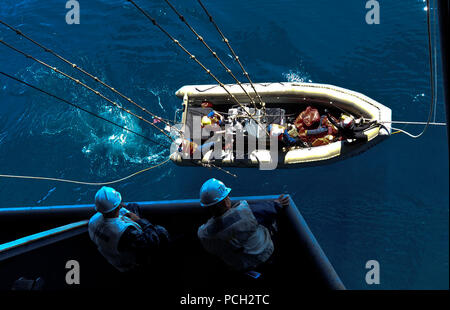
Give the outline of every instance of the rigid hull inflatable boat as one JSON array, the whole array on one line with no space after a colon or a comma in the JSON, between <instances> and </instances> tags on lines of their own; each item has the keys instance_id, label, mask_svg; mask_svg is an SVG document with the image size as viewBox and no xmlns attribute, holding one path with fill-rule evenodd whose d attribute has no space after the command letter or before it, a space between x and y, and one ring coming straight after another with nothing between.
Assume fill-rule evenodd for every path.
<instances>
[{"instance_id":1,"label":"rigid hull inflatable boat","mask_svg":"<svg viewBox=\"0 0 450 310\"><path fill-rule=\"evenodd\" d=\"M180 166L212 163L218 166L241 167L257 167L262 163L270 163L277 160L277 168L293 168L326 164L339 160L345 159L363 152L391 135L391 109L360 93L331 85L308 83L279 83L265 83L253 84L257 93L261 97L264 104L266 115L261 114L261 109L253 109L249 103L249 93L257 101L254 91L250 84L236 84L224 85L235 98L249 108L250 113L241 113L241 118L247 118L251 122L259 119L261 126L254 126L258 132L263 125L266 129L272 123L285 124L291 122L304 110L309 106L314 108L322 113L327 110L336 115L346 113L355 119L362 119L366 122L373 122L372 126L363 131L368 140L363 142L349 139L335 139L326 145L312 146L305 143L299 145L279 147L277 159L273 158L268 149L253 149L239 160L234 152L226 152L219 158L212 156L212 150L203 154L201 158L186 157L180 152L173 152L170 159ZM236 102L220 85L192 85L183 87L176 92L176 96L183 99L183 107L177 113L183 111L181 121L183 135L189 130L192 137L192 129L195 115L199 119L214 110L223 115L239 114ZM201 106L206 102L211 103L212 107ZM253 115L253 119L249 118L248 114Z\"/></svg>"},{"instance_id":2,"label":"rigid hull inflatable boat","mask_svg":"<svg viewBox=\"0 0 450 310\"><path fill-rule=\"evenodd\" d=\"M0 208L0 290L10 290L19 278L34 279L41 278L44 284L40 288L44 290L103 289L117 288L130 289L142 288L152 295L152 289L160 290L168 286L171 290L178 289L212 288L216 289L233 288L252 288L271 289L278 286L283 293L307 289L345 289L343 284L295 205L291 198L291 205L285 209L278 221L278 231L273 238L277 253L269 271L254 269L262 275L256 279L244 273L232 271L214 256L204 251L197 237L197 230L200 225L206 222L209 216L206 209L201 207L198 200L188 200L143 202L139 203L141 216L156 224L163 225L174 236L181 236L171 255L162 259L162 263L155 266L159 273L139 274L124 277L102 257L89 237L87 231L88 219L95 213L93 205L84 205L41 207ZM81 272L81 280L79 285L69 285L65 283L66 263L71 260L79 261ZM234 202L245 199L251 207L257 204L269 203L279 196L233 197Z\"/></svg>"}]
</instances>

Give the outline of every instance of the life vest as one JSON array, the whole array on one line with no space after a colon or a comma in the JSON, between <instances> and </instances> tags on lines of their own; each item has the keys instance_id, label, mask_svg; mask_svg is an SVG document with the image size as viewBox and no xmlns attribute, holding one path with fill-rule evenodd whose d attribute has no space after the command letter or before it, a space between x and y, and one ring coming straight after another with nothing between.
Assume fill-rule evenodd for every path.
<instances>
[{"instance_id":1,"label":"life vest","mask_svg":"<svg viewBox=\"0 0 450 310\"><path fill-rule=\"evenodd\" d=\"M121 210L121 214L116 218L104 218L102 214L98 212L93 216L91 218L88 225L89 235L92 241L96 244L99 251L108 261L111 264L120 271L127 271L132 269L137 266L135 254L130 252L119 252L118 247L120 238L128 227L132 226L139 230L143 230L140 226L129 218L123 215L126 213Z\"/></svg>"},{"instance_id":2,"label":"life vest","mask_svg":"<svg viewBox=\"0 0 450 310\"><path fill-rule=\"evenodd\" d=\"M317 109L315 109L310 106L308 106L304 111L300 113L296 120L295 119L294 125L300 130L301 127L310 127L314 124L320 121L320 115Z\"/></svg>"},{"instance_id":3,"label":"life vest","mask_svg":"<svg viewBox=\"0 0 450 310\"><path fill-rule=\"evenodd\" d=\"M234 207L227 211L221 216L217 218L212 218L198 229L198 236L201 242L207 251L220 257L226 263L236 269L240 270L252 268L266 261L272 254L274 250L274 246L268 229L262 225L258 223L251 209L246 201L241 201L238 206Z\"/></svg>"}]
</instances>

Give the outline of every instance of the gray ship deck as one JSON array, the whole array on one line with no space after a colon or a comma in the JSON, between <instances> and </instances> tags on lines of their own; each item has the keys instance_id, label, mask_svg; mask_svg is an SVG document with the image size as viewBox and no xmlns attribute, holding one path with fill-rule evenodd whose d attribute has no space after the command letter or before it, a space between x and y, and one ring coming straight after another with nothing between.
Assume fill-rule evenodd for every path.
<instances>
[{"instance_id":1,"label":"gray ship deck","mask_svg":"<svg viewBox=\"0 0 450 310\"><path fill-rule=\"evenodd\" d=\"M228 289L255 289L269 291L274 289L294 292L307 289L344 289L344 286L292 200L291 207L286 209L279 221L279 231L275 241L276 253L274 263L258 271L262 274L257 280L245 274L232 271L220 261L203 250L196 236L197 228L207 220L208 216L197 200L178 200L176 201L140 202L143 217L148 218L151 222L163 225L174 235L180 237L176 245L150 272L131 275L124 275L116 271L99 253L87 234L87 220L94 212L93 205L88 205L0 209L0 234L1 238L0 251L0 290L10 290L15 280L21 277L33 279L40 277L44 280L43 290L93 290L117 288L126 289L144 289L153 292L165 289L182 291L198 289L220 291ZM64 279L68 270L64 267L69 260L77 260L80 265L80 285L68 285ZM250 205L265 203L279 196L233 197L233 201L246 199Z\"/></svg>"}]
</instances>

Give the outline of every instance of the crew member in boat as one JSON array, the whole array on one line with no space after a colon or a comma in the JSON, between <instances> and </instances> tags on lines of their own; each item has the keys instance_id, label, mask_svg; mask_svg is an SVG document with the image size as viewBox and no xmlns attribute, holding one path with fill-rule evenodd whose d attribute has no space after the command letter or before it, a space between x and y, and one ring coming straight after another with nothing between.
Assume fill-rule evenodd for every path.
<instances>
[{"instance_id":1,"label":"crew member in boat","mask_svg":"<svg viewBox=\"0 0 450 310\"><path fill-rule=\"evenodd\" d=\"M135 204L124 204L120 193L109 187L103 187L95 194L95 208L97 213L91 217L88 225L89 235L92 241L96 244L99 251L107 260L107 261L117 269L122 272L139 270L141 267L145 268L151 261L151 259L157 256L159 251L167 247L169 243L169 234L165 228L161 226L151 224L148 220L144 219L139 216L139 205Z\"/></svg>"},{"instance_id":2,"label":"crew member in boat","mask_svg":"<svg viewBox=\"0 0 450 310\"><path fill-rule=\"evenodd\" d=\"M324 145L331 143L338 139L336 136L339 130L329 121L328 115L320 115L318 109L308 106L305 110L301 112L294 122L294 128L291 129L291 132L298 136L298 139L312 147Z\"/></svg>"},{"instance_id":3,"label":"crew member in boat","mask_svg":"<svg viewBox=\"0 0 450 310\"><path fill-rule=\"evenodd\" d=\"M178 152L182 154L185 157L192 158L196 152L200 152L199 155L202 156L208 151L213 148L217 142L218 141L210 141L205 143L201 145L199 145L190 139L182 138L184 139L177 140L178 144Z\"/></svg>"},{"instance_id":4,"label":"crew member in boat","mask_svg":"<svg viewBox=\"0 0 450 310\"><path fill-rule=\"evenodd\" d=\"M224 117L216 111L212 110L212 111L207 114L208 115L203 116L201 121L202 125L202 127L206 126L210 126L217 125L220 127L220 126L224 125Z\"/></svg>"},{"instance_id":5,"label":"crew member in boat","mask_svg":"<svg viewBox=\"0 0 450 310\"><path fill-rule=\"evenodd\" d=\"M213 108L213 103L207 100L203 100L201 104L201 107L204 108Z\"/></svg>"},{"instance_id":6,"label":"crew member in boat","mask_svg":"<svg viewBox=\"0 0 450 310\"><path fill-rule=\"evenodd\" d=\"M202 132L202 136L206 136L210 134L212 132L220 131L222 129L218 122L214 121L214 122L206 115L202 117L201 122L201 126L202 130L207 134L203 134Z\"/></svg>"},{"instance_id":7,"label":"crew member in boat","mask_svg":"<svg viewBox=\"0 0 450 310\"><path fill-rule=\"evenodd\" d=\"M326 145L333 142L337 140L336 135L338 134L338 130L329 120L329 116L325 115L321 115L319 122L319 126L315 129L305 129L303 132L303 136L306 140L311 142L311 146L315 147L316 146Z\"/></svg>"},{"instance_id":8,"label":"crew member in boat","mask_svg":"<svg viewBox=\"0 0 450 310\"><path fill-rule=\"evenodd\" d=\"M234 269L243 271L250 270L263 264L269 260L274 252L274 244L272 237L276 231L275 227L276 219L281 210L289 205L289 198L282 196L272 204L265 204L251 209L248 203L244 200L232 205L229 195L231 189L226 187L223 182L216 179L210 179L203 184L200 191L200 199L202 207L207 207L212 217L198 229L198 237L205 250L210 253L217 256L225 263Z\"/></svg>"},{"instance_id":9,"label":"crew member in boat","mask_svg":"<svg viewBox=\"0 0 450 310\"><path fill-rule=\"evenodd\" d=\"M326 115L327 114L328 118L333 125L337 128L340 135L343 139L353 139L357 141L366 142L368 141L368 137L364 133L363 131L371 127L377 121L372 121L365 124L361 123L358 124L353 117L347 114L342 113L339 121L334 118L329 112L328 110L325 110Z\"/></svg>"},{"instance_id":10,"label":"crew member in boat","mask_svg":"<svg viewBox=\"0 0 450 310\"><path fill-rule=\"evenodd\" d=\"M295 127L291 126L287 126L287 127L277 124L270 124L268 127L268 131L271 137L279 138L278 139L278 140L283 142L285 144L283 145L292 146L301 143L301 141L298 137L298 135L297 130L294 131ZM288 128L290 129L288 132Z\"/></svg>"},{"instance_id":11,"label":"crew member in boat","mask_svg":"<svg viewBox=\"0 0 450 310\"><path fill-rule=\"evenodd\" d=\"M190 139L182 138L175 141L178 143L178 152L182 154L184 154L190 157L192 157L194 153L195 153L199 146L199 145Z\"/></svg>"}]
</instances>

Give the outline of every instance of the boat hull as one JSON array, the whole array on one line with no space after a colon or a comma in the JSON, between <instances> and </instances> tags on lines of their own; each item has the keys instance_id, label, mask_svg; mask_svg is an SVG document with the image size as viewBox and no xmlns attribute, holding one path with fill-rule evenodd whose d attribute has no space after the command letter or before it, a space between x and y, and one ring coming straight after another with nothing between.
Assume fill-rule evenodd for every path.
<instances>
[{"instance_id":1,"label":"boat hull","mask_svg":"<svg viewBox=\"0 0 450 310\"><path fill-rule=\"evenodd\" d=\"M360 93L331 85L308 83L261 83L253 85L264 101L274 106L278 104L301 110L310 105L321 108L336 109L347 111L353 115L375 122L380 125L363 131L368 140L364 143L348 140L334 142L327 145L312 147L290 147L271 152L269 149L257 149L253 150L243 158L238 158L232 153L228 154L220 159L214 159L212 149L200 158L193 158L185 156L179 152L173 152L170 157L175 164L182 166L193 166L213 164L217 166L247 168L265 167L288 168L294 168L314 166L328 164L355 156L369 149L389 137L391 133L391 109ZM215 106L230 105L230 98L223 88L217 85L195 85L193 86L185 86L176 92L177 97L183 98L183 116L181 122L185 126L189 109L194 106L199 106L201 102L205 100L213 102ZM244 102L249 99L239 85L232 84L224 86L240 101ZM254 94L250 85L244 83L243 86L249 94Z\"/></svg>"}]
</instances>

